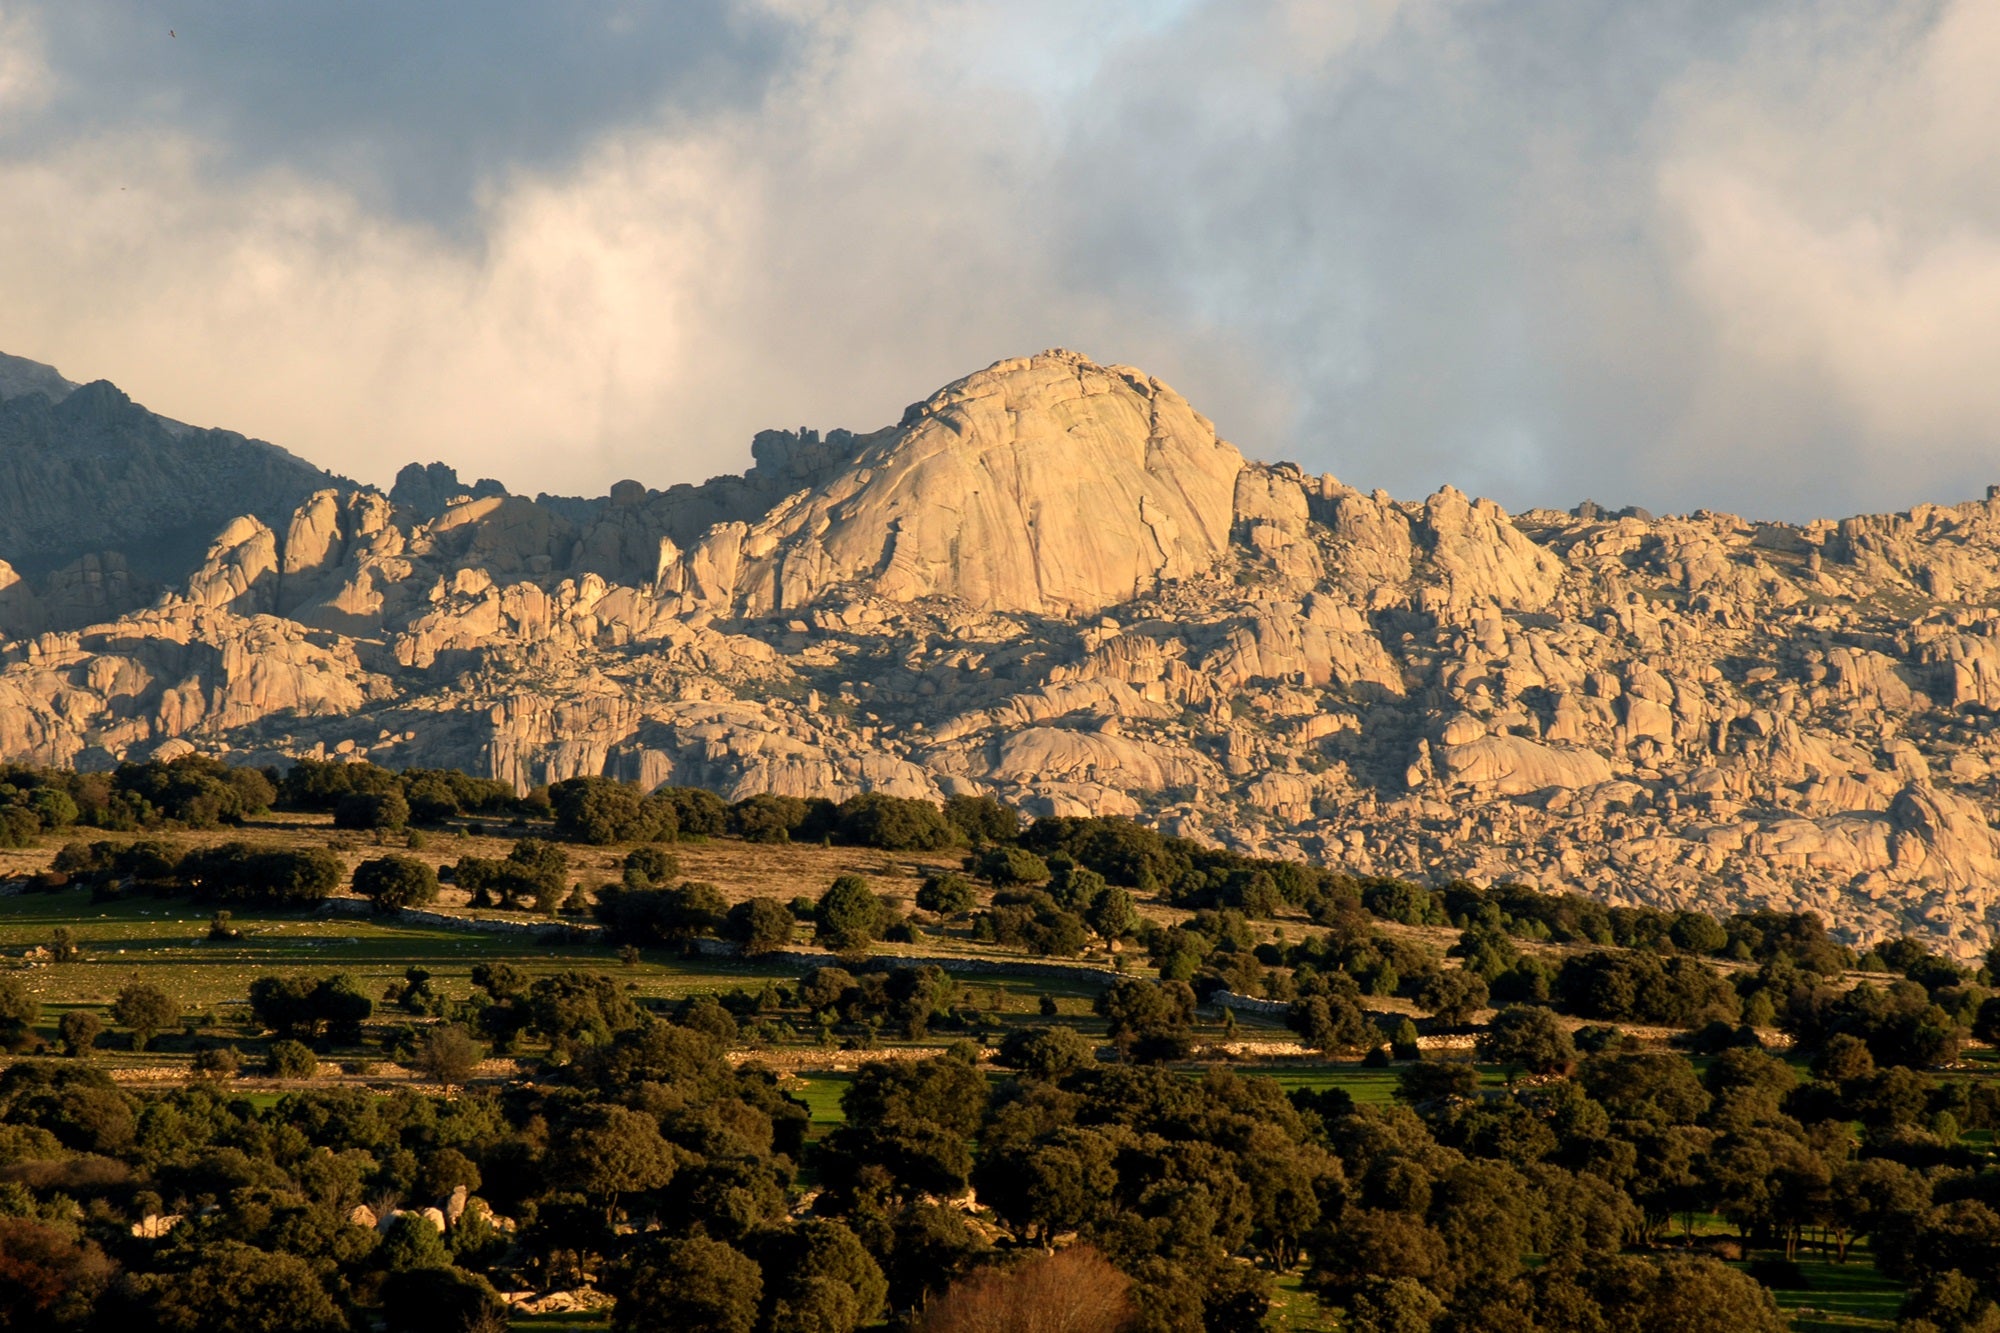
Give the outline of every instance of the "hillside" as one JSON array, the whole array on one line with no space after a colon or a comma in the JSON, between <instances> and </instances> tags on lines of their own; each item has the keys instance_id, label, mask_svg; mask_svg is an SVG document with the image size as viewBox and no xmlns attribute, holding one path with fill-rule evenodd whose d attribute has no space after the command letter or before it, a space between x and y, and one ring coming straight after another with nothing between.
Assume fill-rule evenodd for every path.
<instances>
[{"instance_id":1,"label":"hillside","mask_svg":"<svg viewBox=\"0 0 2000 1333\"><path fill-rule=\"evenodd\" d=\"M197 749L254 759L353 753L390 766L460 766L526 785L586 773L708 786L728 796L993 793L1034 813L1129 813L1184 835L1373 872L1529 882L1657 906L1811 908L1859 938L1919 930L1971 954L2000 917L1993 710L2000 702L2000 499L1793 526L1713 513L1508 512L1451 489L1408 501L1243 457L1173 390L1140 372L1053 351L988 368L941 390L875 434L765 433L749 474L655 492L630 481L591 501L472 492L418 468L391 498L332 481L283 514L261 509L213 523L205 553L156 601L83 622L49 615L46 589L0 597L0 757L86 766ZM25 395L0 410L44 417L116 391L91 385L54 404Z\"/></svg>"},{"instance_id":2,"label":"hillside","mask_svg":"<svg viewBox=\"0 0 2000 1333\"><path fill-rule=\"evenodd\" d=\"M219 529L242 513L278 523L308 496L326 487L351 492L353 485L274 446L226 431L197 429L147 411L106 381L76 386L51 367L16 357L0 356L0 623L22 629L81 624L143 606L159 594L161 584L184 579Z\"/></svg>"}]
</instances>

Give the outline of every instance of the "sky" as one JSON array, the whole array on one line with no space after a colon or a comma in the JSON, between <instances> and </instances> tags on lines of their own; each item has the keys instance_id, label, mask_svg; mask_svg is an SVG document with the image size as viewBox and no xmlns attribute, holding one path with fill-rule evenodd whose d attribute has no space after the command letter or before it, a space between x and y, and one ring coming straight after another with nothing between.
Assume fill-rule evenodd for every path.
<instances>
[{"instance_id":1,"label":"sky","mask_svg":"<svg viewBox=\"0 0 2000 1333\"><path fill-rule=\"evenodd\" d=\"M1176 387L1245 452L1414 499L1448 483L1515 508L1599 503L1799 519L1977 498L2000 474L2000 6L1985 0L1018 0L498 0L451 6L369 0L0 0L0 350L115 383L160 413L267 438L338 472L384 485L403 462L440 460L524 492L599 493L621 477L660 487L744 468L751 434L767 427L878 428L943 384L1001 358L1059 345L1145 369Z\"/></svg>"}]
</instances>

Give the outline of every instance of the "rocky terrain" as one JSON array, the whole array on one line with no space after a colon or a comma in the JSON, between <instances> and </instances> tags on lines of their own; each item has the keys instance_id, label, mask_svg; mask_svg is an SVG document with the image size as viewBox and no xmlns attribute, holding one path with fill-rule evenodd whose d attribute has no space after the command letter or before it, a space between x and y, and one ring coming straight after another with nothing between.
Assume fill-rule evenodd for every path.
<instances>
[{"instance_id":1,"label":"rocky terrain","mask_svg":"<svg viewBox=\"0 0 2000 1333\"><path fill-rule=\"evenodd\" d=\"M341 483L267 447L204 431L204 446L274 489L201 487L238 505L156 595L118 559L142 492L91 509L79 496L101 477L160 488L157 526L199 514L160 461L122 473L105 420L138 411L106 384L58 390L13 367L0 390L0 635L0 757L88 765L197 749L257 759L347 753L390 765L456 765L527 784L588 772L709 786L728 795L993 792L1036 812L1123 814L1241 848L1422 877L1514 878L1637 904L1812 908L1858 938L1916 930L1969 953L1999 921L2000 499L1793 526L1713 513L1508 512L1450 489L1412 501L1244 458L1175 392L1141 372L1058 351L1001 363L952 384L873 435L765 432L747 475L657 491L626 481L598 500L517 497L436 466L407 468L390 496ZM99 449L93 472L68 461L67 440ZM276 513L264 502L288 484L311 491Z\"/></svg>"}]
</instances>

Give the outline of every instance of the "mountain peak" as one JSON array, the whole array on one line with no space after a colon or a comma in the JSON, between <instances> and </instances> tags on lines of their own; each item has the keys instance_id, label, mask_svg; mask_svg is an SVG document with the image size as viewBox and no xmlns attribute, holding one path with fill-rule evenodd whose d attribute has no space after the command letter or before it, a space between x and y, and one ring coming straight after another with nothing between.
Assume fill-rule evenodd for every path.
<instances>
[{"instance_id":1,"label":"mountain peak","mask_svg":"<svg viewBox=\"0 0 2000 1333\"><path fill-rule=\"evenodd\" d=\"M52 403L61 401L79 386L63 377L54 367L28 359L0 353L0 401L38 392Z\"/></svg>"},{"instance_id":2,"label":"mountain peak","mask_svg":"<svg viewBox=\"0 0 2000 1333\"><path fill-rule=\"evenodd\" d=\"M892 600L953 596L990 609L1076 615L1131 600L1164 581L1207 571L1227 547L1242 456L1173 390L1132 367L1104 367L1074 352L1055 350L999 362L946 386L911 408L897 425L854 440L846 462L796 503L781 504L755 526L724 525L689 552L681 576L690 592L719 612L760 614L803 606L839 584L858 584Z\"/></svg>"}]
</instances>

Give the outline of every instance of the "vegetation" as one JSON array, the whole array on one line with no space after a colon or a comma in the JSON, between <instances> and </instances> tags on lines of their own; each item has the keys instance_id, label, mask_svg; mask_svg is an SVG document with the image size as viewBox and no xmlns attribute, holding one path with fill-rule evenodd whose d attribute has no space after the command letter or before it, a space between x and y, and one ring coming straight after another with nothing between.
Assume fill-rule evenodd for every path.
<instances>
[{"instance_id":1,"label":"vegetation","mask_svg":"<svg viewBox=\"0 0 2000 1333\"><path fill-rule=\"evenodd\" d=\"M0 1073L0 1324L24 1327L489 1329L527 1321L497 1293L597 1290L621 1329L978 1329L1033 1319L1076 1329L1628 1329L1846 1327L1967 1330L2000 1323L2000 1069L1978 1045L2000 1024L1992 974L1905 939L1851 949L1806 916L1623 910L1518 886L1418 885L1204 849L1121 820L1022 820L990 799L724 802L709 793L582 779L523 796L463 776L327 763L240 779L218 764L178 761L94 776L15 772L0 794L12 836L41 850L0 910L0 939L23 965L0 970L0 1040L20 1055ZM499 913L510 932L532 909L554 934L454 931ZM301 916L347 886L370 915Z\"/></svg>"}]
</instances>

